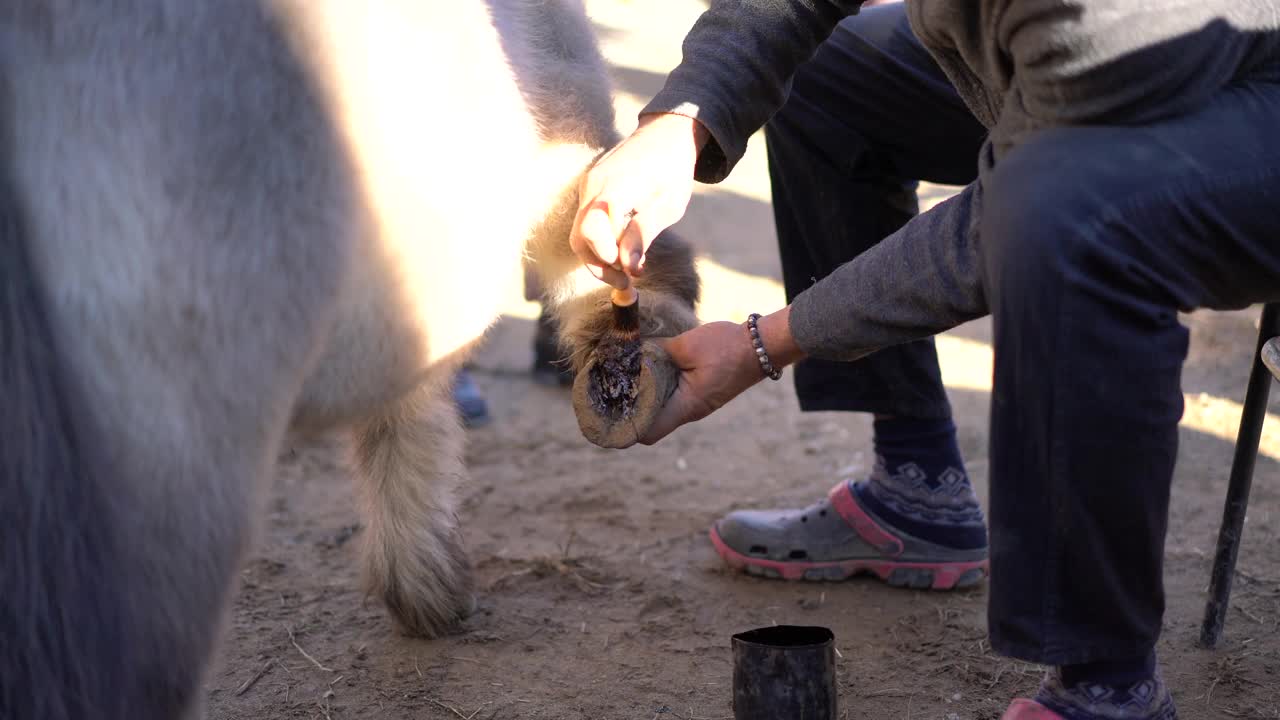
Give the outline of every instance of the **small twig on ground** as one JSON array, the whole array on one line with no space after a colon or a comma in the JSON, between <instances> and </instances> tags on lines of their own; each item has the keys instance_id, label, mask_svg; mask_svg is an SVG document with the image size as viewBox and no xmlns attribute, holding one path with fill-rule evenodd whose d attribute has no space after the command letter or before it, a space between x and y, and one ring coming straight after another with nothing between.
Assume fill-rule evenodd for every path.
<instances>
[{"instance_id":1,"label":"small twig on ground","mask_svg":"<svg viewBox=\"0 0 1280 720\"><path fill-rule=\"evenodd\" d=\"M466 717L459 710L452 706L436 700L434 699L428 699L434 704L444 709L448 710L458 717L466 720Z\"/></svg>"},{"instance_id":2,"label":"small twig on ground","mask_svg":"<svg viewBox=\"0 0 1280 720\"><path fill-rule=\"evenodd\" d=\"M472 720L486 707L492 703L492 701L485 702L469 715L463 715L457 708L431 698L430 702L444 709L448 710L463 720Z\"/></svg>"},{"instance_id":3,"label":"small twig on ground","mask_svg":"<svg viewBox=\"0 0 1280 720\"><path fill-rule=\"evenodd\" d=\"M525 576L532 575L539 578L558 574L571 582L581 591L588 594L598 591L611 591L621 587L621 583L610 585L588 579L581 571L585 569L580 562L566 556L561 558L547 557L540 557L516 561L527 566L498 577L487 585L487 590L494 591L509 581Z\"/></svg>"},{"instance_id":4,"label":"small twig on ground","mask_svg":"<svg viewBox=\"0 0 1280 720\"><path fill-rule=\"evenodd\" d=\"M1252 583L1259 584L1267 584L1274 585L1280 583L1280 581L1273 579L1260 577L1252 574L1241 569L1238 568L1234 570L1235 574Z\"/></svg>"},{"instance_id":5,"label":"small twig on ground","mask_svg":"<svg viewBox=\"0 0 1280 720\"><path fill-rule=\"evenodd\" d=\"M318 668L323 671L332 673L337 671L325 666L304 650L298 643L291 628L286 627L291 642L301 655L313 664Z\"/></svg>"},{"instance_id":6,"label":"small twig on ground","mask_svg":"<svg viewBox=\"0 0 1280 720\"><path fill-rule=\"evenodd\" d=\"M571 527L569 535L562 549L562 554L561 559L567 561L570 557L570 551L573 543L576 537L576 531Z\"/></svg>"},{"instance_id":7,"label":"small twig on ground","mask_svg":"<svg viewBox=\"0 0 1280 720\"><path fill-rule=\"evenodd\" d=\"M999 683L1005 672L1005 668L1003 664L997 664L991 682L987 685L986 689L991 690Z\"/></svg>"},{"instance_id":8,"label":"small twig on ground","mask_svg":"<svg viewBox=\"0 0 1280 720\"><path fill-rule=\"evenodd\" d=\"M488 584L486 589L490 591L498 589L501 585L510 580L532 574L540 568L532 566L515 571L500 576Z\"/></svg>"},{"instance_id":9,"label":"small twig on ground","mask_svg":"<svg viewBox=\"0 0 1280 720\"><path fill-rule=\"evenodd\" d=\"M235 692L235 696L241 696L256 684L266 673L269 669L276 661L272 658L266 662L260 670L252 677L243 683Z\"/></svg>"},{"instance_id":10,"label":"small twig on ground","mask_svg":"<svg viewBox=\"0 0 1280 720\"><path fill-rule=\"evenodd\" d=\"M1247 618L1258 624L1266 624L1265 621L1242 606L1236 605L1235 608L1236 609Z\"/></svg>"},{"instance_id":11,"label":"small twig on ground","mask_svg":"<svg viewBox=\"0 0 1280 720\"><path fill-rule=\"evenodd\" d=\"M879 697L909 697L913 694L899 688L886 688L888 689L875 690L868 692L859 692L858 696L865 699Z\"/></svg>"}]
</instances>

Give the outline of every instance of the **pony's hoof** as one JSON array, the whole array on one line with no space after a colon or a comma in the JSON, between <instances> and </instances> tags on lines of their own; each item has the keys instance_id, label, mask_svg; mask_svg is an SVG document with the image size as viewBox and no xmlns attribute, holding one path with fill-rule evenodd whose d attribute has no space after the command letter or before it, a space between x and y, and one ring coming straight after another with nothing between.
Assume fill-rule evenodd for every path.
<instances>
[{"instance_id":1,"label":"pony's hoof","mask_svg":"<svg viewBox=\"0 0 1280 720\"><path fill-rule=\"evenodd\" d=\"M470 565L461 547L456 532L450 531L441 536L448 551L431 556L432 563L426 562L426 557L419 555L401 556L399 565L392 564L387 572L373 576L381 580L372 587L384 600L390 612L406 634L417 637L434 638L446 634L476 611L477 604L474 592ZM406 572L410 559L419 561L415 572Z\"/></svg>"},{"instance_id":2,"label":"pony's hoof","mask_svg":"<svg viewBox=\"0 0 1280 720\"><path fill-rule=\"evenodd\" d=\"M389 610L404 632L410 636L430 639L444 636L455 630L459 624L475 614L478 608L476 597L470 590L450 597L436 599L387 597L386 602Z\"/></svg>"}]
</instances>

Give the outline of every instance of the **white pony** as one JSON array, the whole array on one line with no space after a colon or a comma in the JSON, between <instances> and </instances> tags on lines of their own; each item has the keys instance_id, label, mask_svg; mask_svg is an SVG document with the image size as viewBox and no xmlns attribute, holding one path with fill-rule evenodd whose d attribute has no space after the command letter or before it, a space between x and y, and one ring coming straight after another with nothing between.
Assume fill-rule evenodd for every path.
<instances>
[{"instance_id":1,"label":"white pony","mask_svg":"<svg viewBox=\"0 0 1280 720\"><path fill-rule=\"evenodd\" d=\"M0 4L0 624L0 720L179 719L200 714L200 688L275 459L289 433L344 427L354 433L369 585L411 634L436 634L473 607L467 565L459 540L453 490L466 474L448 380L497 313L503 287L519 282L526 251L562 301L564 332L580 357L608 325L606 291L596 281L576 286L567 238L580 174L617 137L605 70L579 0L6 0ZM671 334L692 325L698 285L688 249L668 236L656 243L647 263L645 334Z\"/></svg>"}]
</instances>

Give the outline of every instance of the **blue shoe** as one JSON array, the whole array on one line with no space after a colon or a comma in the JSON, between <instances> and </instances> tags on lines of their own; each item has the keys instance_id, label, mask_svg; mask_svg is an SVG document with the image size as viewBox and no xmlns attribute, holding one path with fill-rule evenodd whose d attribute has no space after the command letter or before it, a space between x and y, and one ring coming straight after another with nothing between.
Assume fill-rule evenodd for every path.
<instances>
[{"instance_id":1,"label":"blue shoe","mask_svg":"<svg viewBox=\"0 0 1280 720\"><path fill-rule=\"evenodd\" d=\"M456 374L452 390L454 402L466 427L471 428L483 426L491 420L485 400L479 388L466 370L461 370Z\"/></svg>"}]
</instances>

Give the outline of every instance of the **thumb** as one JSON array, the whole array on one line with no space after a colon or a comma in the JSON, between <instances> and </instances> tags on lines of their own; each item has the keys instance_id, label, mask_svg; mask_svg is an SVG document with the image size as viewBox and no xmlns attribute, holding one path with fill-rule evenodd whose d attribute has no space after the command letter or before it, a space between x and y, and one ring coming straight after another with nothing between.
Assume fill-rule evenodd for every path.
<instances>
[{"instance_id":1,"label":"thumb","mask_svg":"<svg viewBox=\"0 0 1280 720\"><path fill-rule=\"evenodd\" d=\"M687 332L682 334L671 337L649 339L667 354L676 368L682 371L693 370L694 364L688 350Z\"/></svg>"},{"instance_id":2,"label":"thumb","mask_svg":"<svg viewBox=\"0 0 1280 720\"><path fill-rule=\"evenodd\" d=\"M653 445L687 422L697 419L697 403L693 398L683 377L681 377L677 389L661 408L654 420L639 439L640 444Z\"/></svg>"}]
</instances>

